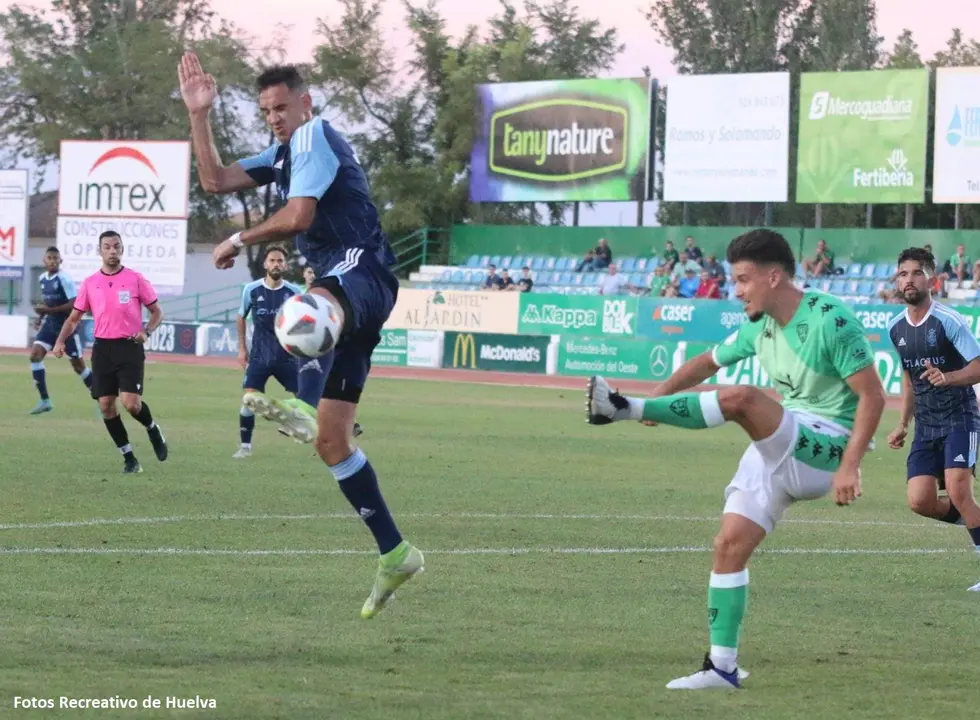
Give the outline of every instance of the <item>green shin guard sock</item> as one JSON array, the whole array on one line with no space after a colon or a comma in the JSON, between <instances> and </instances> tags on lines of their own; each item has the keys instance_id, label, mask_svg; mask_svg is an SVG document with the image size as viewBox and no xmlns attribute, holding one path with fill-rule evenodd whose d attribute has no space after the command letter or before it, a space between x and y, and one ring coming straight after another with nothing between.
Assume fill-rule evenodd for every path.
<instances>
[{"instance_id":1,"label":"green shin guard sock","mask_svg":"<svg viewBox=\"0 0 980 720\"><path fill-rule=\"evenodd\" d=\"M725 423L718 399L718 391L697 393L685 393L650 399L630 399L631 415L634 419L654 422L689 429L702 429L719 426Z\"/></svg>"},{"instance_id":2,"label":"green shin guard sock","mask_svg":"<svg viewBox=\"0 0 980 720\"><path fill-rule=\"evenodd\" d=\"M737 650L742 622L747 608L749 575L747 569L736 573L722 574L711 572L708 595L709 622L711 651L710 656L715 667L726 672L732 672L737 665Z\"/></svg>"}]
</instances>

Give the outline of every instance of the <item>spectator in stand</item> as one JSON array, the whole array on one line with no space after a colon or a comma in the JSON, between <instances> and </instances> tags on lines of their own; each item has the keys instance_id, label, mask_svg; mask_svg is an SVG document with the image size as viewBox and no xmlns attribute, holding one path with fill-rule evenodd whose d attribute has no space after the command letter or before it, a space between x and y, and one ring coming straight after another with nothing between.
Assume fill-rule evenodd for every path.
<instances>
[{"instance_id":1,"label":"spectator in stand","mask_svg":"<svg viewBox=\"0 0 980 720\"><path fill-rule=\"evenodd\" d=\"M679 260L679 256L678 252L674 247L672 241L667 241L665 244L665 248L663 254L663 264L666 268L668 273L672 273L675 266Z\"/></svg>"},{"instance_id":2,"label":"spectator in stand","mask_svg":"<svg viewBox=\"0 0 980 720\"><path fill-rule=\"evenodd\" d=\"M937 266L937 273L933 281L932 291L935 297L946 297L946 283L950 278L950 272L949 263L948 261L940 268ZM925 244L924 249L934 256L931 244ZM891 281L894 282L894 276Z\"/></svg>"},{"instance_id":3,"label":"spectator in stand","mask_svg":"<svg viewBox=\"0 0 980 720\"><path fill-rule=\"evenodd\" d=\"M695 243L693 236L686 236L686 251L690 259L700 264L703 264L703 252Z\"/></svg>"},{"instance_id":4,"label":"spectator in stand","mask_svg":"<svg viewBox=\"0 0 980 720\"><path fill-rule=\"evenodd\" d=\"M599 294L606 296L623 294L624 291L630 291L635 290L633 286L629 284L627 277L618 273L618 268L614 263L608 266L607 274L603 276L600 282Z\"/></svg>"},{"instance_id":5,"label":"spectator in stand","mask_svg":"<svg viewBox=\"0 0 980 720\"><path fill-rule=\"evenodd\" d=\"M506 291L513 291L516 287L513 279L509 275L509 270L503 269L500 277L501 285L496 289Z\"/></svg>"},{"instance_id":6,"label":"spectator in stand","mask_svg":"<svg viewBox=\"0 0 980 720\"><path fill-rule=\"evenodd\" d=\"M704 264L704 269L708 271L712 278L718 281L720 287L724 285L726 280L725 271L723 266L717 259L716 254L709 254Z\"/></svg>"},{"instance_id":7,"label":"spectator in stand","mask_svg":"<svg viewBox=\"0 0 980 720\"><path fill-rule=\"evenodd\" d=\"M683 298L694 298L696 294L700 284L697 271L687 266L684 271L684 275L678 280L677 287L679 296Z\"/></svg>"},{"instance_id":8,"label":"spectator in stand","mask_svg":"<svg viewBox=\"0 0 980 720\"><path fill-rule=\"evenodd\" d=\"M521 292L529 292L533 289L534 282L531 276L530 267L524 266L522 270L522 276L518 281L516 287L517 290ZM511 290L515 289L512 286Z\"/></svg>"},{"instance_id":9,"label":"spectator in stand","mask_svg":"<svg viewBox=\"0 0 980 720\"><path fill-rule=\"evenodd\" d=\"M613 256L607 241L605 238L600 238L597 246L594 251L593 270L600 270L608 268L611 265Z\"/></svg>"},{"instance_id":10,"label":"spectator in stand","mask_svg":"<svg viewBox=\"0 0 980 720\"><path fill-rule=\"evenodd\" d=\"M684 278L688 272L693 272L696 276L701 272L702 268L700 264L688 258L687 251L681 251L679 255L679 260L674 266L672 275L672 279L677 282Z\"/></svg>"},{"instance_id":11,"label":"spectator in stand","mask_svg":"<svg viewBox=\"0 0 980 720\"><path fill-rule=\"evenodd\" d=\"M804 270L807 276L817 277L835 274L835 267L834 263L835 255L829 248L824 240L820 239L817 244L815 256L811 259L805 259L803 263Z\"/></svg>"},{"instance_id":12,"label":"spectator in stand","mask_svg":"<svg viewBox=\"0 0 980 720\"><path fill-rule=\"evenodd\" d=\"M575 268L575 272L583 272L594 270L595 254L594 250L590 249L586 253L584 257Z\"/></svg>"},{"instance_id":13,"label":"spectator in stand","mask_svg":"<svg viewBox=\"0 0 980 720\"><path fill-rule=\"evenodd\" d=\"M502 281L500 276L496 274L496 268L492 263L488 267L488 274L483 283L483 288L491 290L498 290L502 285Z\"/></svg>"},{"instance_id":14,"label":"spectator in stand","mask_svg":"<svg viewBox=\"0 0 980 720\"><path fill-rule=\"evenodd\" d=\"M950 271L950 276L956 278L960 287L970 272L973 264L966 254L964 244L957 245L957 252L949 259Z\"/></svg>"},{"instance_id":15,"label":"spectator in stand","mask_svg":"<svg viewBox=\"0 0 980 720\"><path fill-rule=\"evenodd\" d=\"M719 281L706 269L701 271L700 280L694 298L711 299L721 299L722 295Z\"/></svg>"},{"instance_id":16,"label":"spectator in stand","mask_svg":"<svg viewBox=\"0 0 980 720\"><path fill-rule=\"evenodd\" d=\"M303 269L304 288L304 292L308 293L312 285L316 278L315 273L312 266L308 265Z\"/></svg>"},{"instance_id":17,"label":"spectator in stand","mask_svg":"<svg viewBox=\"0 0 980 720\"><path fill-rule=\"evenodd\" d=\"M651 280L650 295L654 297L659 297L663 296L664 291L670 281L669 275L665 266L661 264L654 272Z\"/></svg>"}]
</instances>

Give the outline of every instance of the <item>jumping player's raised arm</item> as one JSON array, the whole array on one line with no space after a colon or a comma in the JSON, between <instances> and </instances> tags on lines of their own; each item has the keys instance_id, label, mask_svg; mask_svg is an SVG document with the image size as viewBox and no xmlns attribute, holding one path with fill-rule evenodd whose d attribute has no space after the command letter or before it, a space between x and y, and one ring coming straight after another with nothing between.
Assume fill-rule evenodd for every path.
<instances>
[{"instance_id":1,"label":"jumping player's raised arm","mask_svg":"<svg viewBox=\"0 0 980 720\"><path fill-rule=\"evenodd\" d=\"M177 67L181 93L190 116L192 144L197 162L199 179L204 190L209 193L222 194L234 192L270 183L271 166L269 162L269 173L257 176L255 172L259 162L265 161L266 153L225 166L215 146L208 116L217 93L214 77L204 73L196 54L186 53Z\"/></svg>"}]
</instances>

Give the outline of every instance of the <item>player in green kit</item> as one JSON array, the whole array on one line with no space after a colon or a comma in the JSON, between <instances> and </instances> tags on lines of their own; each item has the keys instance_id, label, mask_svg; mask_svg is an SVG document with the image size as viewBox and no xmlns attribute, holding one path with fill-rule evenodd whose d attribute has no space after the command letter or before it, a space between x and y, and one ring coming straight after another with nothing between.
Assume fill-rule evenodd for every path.
<instances>
[{"instance_id":1,"label":"player in green kit","mask_svg":"<svg viewBox=\"0 0 980 720\"><path fill-rule=\"evenodd\" d=\"M720 529L714 541L708 596L710 647L701 670L668 683L668 689L738 688L746 673L736 665L740 629L747 606L750 557L793 502L818 499L833 491L837 505L850 505L861 493L859 462L871 445L885 405L884 389L873 365L873 352L854 313L836 297L818 292L802 292L793 285L796 263L786 239L772 231L757 228L733 240L727 251L737 296L744 304L749 321L724 343L686 363L648 399L626 397L614 392L602 377L590 378L587 394L587 421L598 425L626 419L700 430L735 421L752 439L728 488ZM685 392L714 376L719 369L755 355L782 396L782 404L756 387L734 386L711 392Z\"/></svg>"}]
</instances>

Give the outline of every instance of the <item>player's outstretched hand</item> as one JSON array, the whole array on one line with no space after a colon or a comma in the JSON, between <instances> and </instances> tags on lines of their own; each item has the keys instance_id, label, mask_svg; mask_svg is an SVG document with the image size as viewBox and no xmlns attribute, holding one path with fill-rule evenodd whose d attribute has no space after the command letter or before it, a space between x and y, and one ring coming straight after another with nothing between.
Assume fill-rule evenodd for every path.
<instances>
[{"instance_id":1,"label":"player's outstretched hand","mask_svg":"<svg viewBox=\"0 0 980 720\"><path fill-rule=\"evenodd\" d=\"M62 340L55 343L51 353L57 358L62 358L65 353L65 344Z\"/></svg>"},{"instance_id":2,"label":"player's outstretched hand","mask_svg":"<svg viewBox=\"0 0 980 720\"><path fill-rule=\"evenodd\" d=\"M216 246L213 252L213 261L217 269L227 269L232 267L235 261L234 258L239 254L240 249L234 245L230 237Z\"/></svg>"},{"instance_id":3,"label":"player's outstretched hand","mask_svg":"<svg viewBox=\"0 0 980 720\"><path fill-rule=\"evenodd\" d=\"M926 370L920 375L920 379L926 380L934 386L940 387L946 385L946 377L944 373L934 366L932 364L929 360L925 360L925 366Z\"/></svg>"},{"instance_id":4,"label":"player's outstretched hand","mask_svg":"<svg viewBox=\"0 0 980 720\"><path fill-rule=\"evenodd\" d=\"M888 446L892 449L900 449L904 446L908 431L907 427L899 426L889 434L887 440Z\"/></svg>"},{"instance_id":5,"label":"player's outstretched hand","mask_svg":"<svg viewBox=\"0 0 980 720\"><path fill-rule=\"evenodd\" d=\"M204 112L209 110L212 106L217 93L215 78L205 73L196 54L192 53L184 53L178 66L178 73L181 95L189 112Z\"/></svg>"},{"instance_id":6,"label":"player's outstretched hand","mask_svg":"<svg viewBox=\"0 0 980 720\"><path fill-rule=\"evenodd\" d=\"M845 467L842 464L834 475L833 480L833 488L836 504L840 506L844 506L852 504L862 493L861 487L860 470L856 468Z\"/></svg>"}]
</instances>

